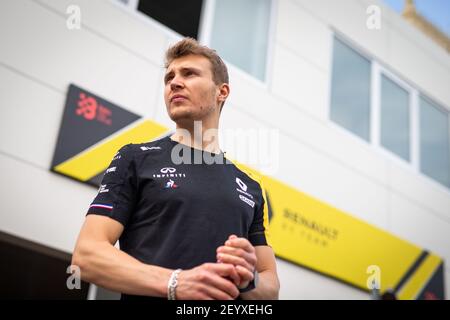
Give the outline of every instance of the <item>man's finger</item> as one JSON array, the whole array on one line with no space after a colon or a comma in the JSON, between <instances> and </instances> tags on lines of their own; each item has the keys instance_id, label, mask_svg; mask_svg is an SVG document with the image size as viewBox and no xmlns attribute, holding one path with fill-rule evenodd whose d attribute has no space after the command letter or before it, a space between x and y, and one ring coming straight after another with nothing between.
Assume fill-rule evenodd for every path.
<instances>
[{"instance_id":1,"label":"man's finger","mask_svg":"<svg viewBox=\"0 0 450 320\"><path fill-rule=\"evenodd\" d=\"M252 281L254 277L254 276L253 272L251 272L247 269L237 264L236 269L241 278L242 283L243 282L248 281Z\"/></svg>"},{"instance_id":2,"label":"man's finger","mask_svg":"<svg viewBox=\"0 0 450 320\"><path fill-rule=\"evenodd\" d=\"M231 281L224 278L223 277L213 273L213 275L206 281L210 286L207 288L210 294L215 294L212 298L219 299L228 299L222 296L224 295L216 295L218 294L217 290L221 291L224 294L228 295L232 299L236 298L239 294L239 292L236 286Z\"/></svg>"},{"instance_id":3,"label":"man's finger","mask_svg":"<svg viewBox=\"0 0 450 320\"><path fill-rule=\"evenodd\" d=\"M250 253L254 253L255 251L254 247L251 244L246 238L234 238L226 241L225 244L227 246L240 248Z\"/></svg>"},{"instance_id":4,"label":"man's finger","mask_svg":"<svg viewBox=\"0 0 450 320\"><path fill-rule=\"evenodd\" d=\"M241 279L237 271L234 266L234 265L226 263L220 262L222 263L215 264L211 264L210 269L211 267L212 271L223 277L230 278L232 282L234 282L237 286L241 281Z\"/></svg>"},{"instance_id":5,"label":"man's finger","mask_svg":"<svg viewBox=\"0 0 450 320\"><path fill-rule=\"evenodd\" d=\"M234 298L227 293L224 292L212 286L206 286L205 290L206 292L204 293L208 296L207 300L233 300Z\"/></svg>"},{"instance_id":6,"label":"man's finger","mask_svg":"<svg viewBox=\"0 0 450 320\"><path fill-rule=\"evenodd\" d=\"M250 253L242 249L238 248L230 247L226 246L222 246L217 249L217 254L227 254L242 258L246 260L250 265L254 266L256 263L256 256L254 253Z\"/></svg>"},{"instance_id":7,"label":"man's finger","mask_svg":"<svg viewBox=\"0 0 450 320\"><path fill-rule=\"evenodd\" d=\"M253 271L254 267L248 263L245 259L232 255L231 255L224 253L220 253L217 255L217 259L223 263L226 263L234 265L240 265L244 267L250 271Z\"/></svg>"}]
</instances>

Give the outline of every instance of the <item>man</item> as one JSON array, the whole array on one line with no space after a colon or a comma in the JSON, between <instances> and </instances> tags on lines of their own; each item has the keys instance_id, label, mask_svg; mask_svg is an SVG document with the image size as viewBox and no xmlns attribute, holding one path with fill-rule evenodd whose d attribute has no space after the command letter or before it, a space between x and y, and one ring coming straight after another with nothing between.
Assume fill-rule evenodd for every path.
<instances>
[{"instance_id":1,"label":"man","mask_svg":"<svg viewBox=\"0 0 450 320\"><path fill-rule=\"evenodd\" d=\"M227 68L215 51L200 45L193 39L185 38L166 51L165 102L169 116L176 124L176 132L171 136L148 143L126 145L116 154L104 176L99 192L90 207L75 248L72 263L80 268L82 280L122 293L122 299L145 297L177 299L278 299L279 285L274 254L266 239L268 220L268 207L264 191L259 180L228 161L220 150L217 135L207 133L217 130L223 105L230 92ZM212 163L197 163L199 159L214 159ZM114 245L118 239L120 243L120 251ZM197 121L201 121L200 135L197 125Z\"/></svg>"}]
</instances>

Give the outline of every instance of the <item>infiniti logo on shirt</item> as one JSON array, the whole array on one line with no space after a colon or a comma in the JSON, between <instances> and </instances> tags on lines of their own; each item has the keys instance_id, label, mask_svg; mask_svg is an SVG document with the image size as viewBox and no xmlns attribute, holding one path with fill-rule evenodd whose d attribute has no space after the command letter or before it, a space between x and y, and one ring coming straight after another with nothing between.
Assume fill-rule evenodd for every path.
<instances>
[{"instance_id":1,"label":"infiniti logo on shirt","mask_svg":"<svg viewBox=\"0 0 450 320\"><path fill-rule=\"evenodd\" d=\"M186 177L186 174L184 173L176 173L177 170L175 168L171 167L165 167L160 169L161 174L157 173L158 174L153 174L153 178L164 178L181 177Z\"/></svg>"},{"instance_id":2,"label":"infiniti logo on shirt","mask_svg":"<svg viewBox=\"0 0 450 320\"><path fill-rule=\"evenodd\" d=\"M176 169L171 167L167 167L163 168L159 171L162 173L172 173L176 172Z\"/></svg>"}]
</instances>

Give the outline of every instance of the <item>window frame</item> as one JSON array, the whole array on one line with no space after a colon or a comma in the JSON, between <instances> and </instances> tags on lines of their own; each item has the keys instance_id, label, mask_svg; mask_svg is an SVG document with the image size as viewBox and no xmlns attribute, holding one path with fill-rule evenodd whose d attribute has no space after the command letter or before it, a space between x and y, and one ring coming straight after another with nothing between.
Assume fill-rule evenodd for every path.
<instances>
[{"instance_id":1,"label":"window frame","mask_svg":"<svg viewBox=\"0 0 450 320\"><path fill-rule=\"evenodd\" d=\"M447 125L448 130L447 134L448 134L449 147L448 151L450 152L450 111L448 109L425 93L417 92L417 105L418 121L420 120L421 107L420 102L421 98L426 101L430 104L435 108L447 114L447 121L448 127ZM450 185L447 186L435 180L421 171L421 164L419 160L417 166L418 173L429 179L440 186L442 186L447 189L450 194ZM418 134L418 140L417 142L420 147L420 134ZM418 127L418 131L420 131L420 123L418 122ZM448 157L450 158L450 153ZM450 172L450 167L449 170Z\"/></svg>"},{"instance_id":2,"label":"window frame","mask_svg":"<svg viewBox=\"0 0 450 320\"><path fill-rule=\"evenodd\" d=\"M332 44L330 52L330 69L328 83L328 106L326 116L326 120L329 127L344 134L366 148L373 150L382 157L395 163L407 171L420 177L431 185L444 192L450 195L450 187L445 185L423 173L420 168L420 97L431 102L442 110L447 113L447 118L449 125L449 142L450 140L450 109L435 99L425 91L420 89L418 85L404 79L399 75L393 71L385 64L371 54L369 54L357 44L351 40L347 39L344 35L331 27L331 32L330 40ZM334 51L334 40L336 39L371 62L370 76L371 80L370 89L370 129L369 142L331 119L332 95L332 87ZM381 104L381 86L382 74L390 80L409 93L410 131L410 161L408 161L381 145L381 124L380 120Z\"/></svg>"},{"instance_id":3,"label":"window frame","mask_svg":"<svg viewBox=\"0 0 450 320\"><path fill-rule=\"evenodd\" d=\"M335 38L368 61L370 65L370 77L372 77L373 59L369 56L355 43L347 39L343 36L341 36L339 32L331 28L330 36L331 46L329 62L328 83L328 90L327 92L328 96L327 100L328 106L326 109L326 119L329 125L335 129L342 132L350 137L356 141L362 142L364 146L370 145L372 140L372 132L373 128L372 119L372 92L373 88L372 85L374 79L370 78L370 82L369 113L369 127L369 141L366 140L345 127L337 123L331 119L332 94L333 86L333 67L335 48L334 44Z\"/></svg>"},{"instance_id":4,"label":"window frame","mask_svg":"<svg viewBox=\"0 0 450 320\"><path fill-rule=\"evenodd\" d=\"M386 156L407 166L412 165L414 168L418 163L419 154L418 151L418 137L417 133L418 129L418 115L415 111L417 108L417 102L414 98L414 88L386 68L376 62L373 62L374 68L372 72L376 72L375 79L376 77L376 82L372 84L374 88L373 94L376 98L371 106L375 119L373 119L374 131L373 141L374 145L381 153L385 153ZM397 85L408 93L409 129L409 137L410 141L409 150L410 159L409 161L401 157L381 144L381 124L382 78L383 76Z\"/></svg>"}]
</instances>

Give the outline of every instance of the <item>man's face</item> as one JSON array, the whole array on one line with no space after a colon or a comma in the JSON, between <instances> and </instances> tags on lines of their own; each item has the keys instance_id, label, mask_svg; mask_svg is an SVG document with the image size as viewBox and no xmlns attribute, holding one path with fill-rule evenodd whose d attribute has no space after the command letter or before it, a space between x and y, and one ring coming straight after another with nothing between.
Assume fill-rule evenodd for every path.
<instances>
[{"instance_id":1,"label":"man's face","mask_svg":"<svg viewBox=\"0 0 450 320\"><path fill-rule=\"evenodd\" d=\"M185 120L189 121L196 120L201 120L212 114L219 115L219 102L218 98L220 93L219 87L214 83L210 61L205 57L198 55L188 55L183 57L176 59L168 66L164 80L165 84L164 98L168 113L171 119L176 122Z\"/></svg>"}]
</instances>

